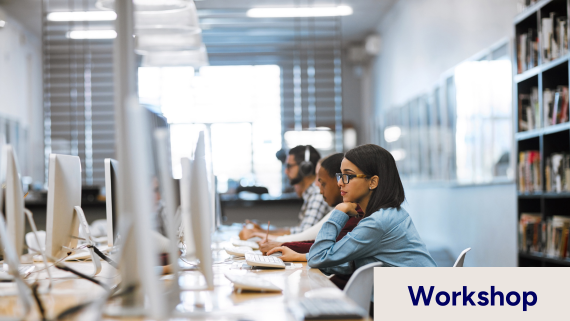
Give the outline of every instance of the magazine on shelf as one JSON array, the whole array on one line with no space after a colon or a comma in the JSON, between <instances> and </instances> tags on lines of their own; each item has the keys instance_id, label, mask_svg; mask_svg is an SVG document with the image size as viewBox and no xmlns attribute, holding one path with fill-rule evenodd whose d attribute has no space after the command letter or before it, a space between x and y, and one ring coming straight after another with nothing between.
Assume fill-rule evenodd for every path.
<instances>
[{"instance_id":1,"label":"magazine on shelf","mask_svg":"<svg viewBox=\"0 0 570 321\"><path fill-rule=\"evenodd\" d=\"M568 122L568 113L569 109L568 106L569 101L568 96L568 86L556 86L558 87L554 90L547 88L543 91L544 125L545 127L558 124Z\"/></svg>"}]
</instances>

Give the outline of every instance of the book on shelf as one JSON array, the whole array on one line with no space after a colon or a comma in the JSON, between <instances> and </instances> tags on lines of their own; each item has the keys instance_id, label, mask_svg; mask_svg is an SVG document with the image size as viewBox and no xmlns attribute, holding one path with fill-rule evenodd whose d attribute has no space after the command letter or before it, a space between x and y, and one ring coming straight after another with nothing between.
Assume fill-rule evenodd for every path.
<instances>
[{"instance_id":1,"label":"book on shelf","mask_svg":"<svg viewBox=\"0 0 570 321\"><path fill-rule=\"evenodd\" d=\"M570 257L569 237L570 229L570 217L562 216L554 216L543 219L541 213L522 213L519 222L519 228L518 232L519 236L519 251L529 253L542 254L552 258L559 258L561 259Z\"/></svg>"},{"instance_id":2,"label":"book on shelf","mask_svg":"<svg viewBox=\"0 0 570 321\"><path fill-rule=\"evenodd\" d=\"M522 193L537 192L541 191L540 151L536 150L531 151L519 152L518 175L518 190Z\"/></svg>"},{"instance_id":3,"label":"book on shelf","mask_svg":"<svg viewBox=\"0 0 570 321\"><path fill-rule=\"evenodd\" d=\"M539 1L537 0L519 0L517 3L517 9L518 13L520 13L524 11L529 7L537 3Z\"/></svg>"},{"instance_id":4,"label":"book on shelf","mask_svg":"<svg viewBox=\"0 0 570 321\"><path fill-rule=\"evenodd\" d=\"M534 67L538 65L538 39L537 35L536 30L532 29L528 29L528 33L523 33L518 35L517 51L517 65L518 73L521 73Z\"/></svg>"},{"instance_id":5,"label":"book on shelf","mask_svg":"<svg viewBox=\"0 0 570 321\"><path fill-rule=\"evenodd\" d=\"M568 115L569 110L568 103L569 103L568 96L568 86L556 86L558 87L554 90L548 88L544 89L543 96L544 127L545 127L562 123L567 122L569 118Z\"/></svg>"},{"instance_id":6,"label":"book on shelf","mask_svg":"<svg viewBox=\"0 0 570 321\"><path fill-rule=\"evenodd\" d=\"M540 127L539 117L540 115L539 108L538 91L538 87L532 87L530 94L523 93L519 94L518 106L519 110L518 114L519 116L519 132L522 131L532 130Z\"/></svg>"},{"instance_id":7,"label":"book on shelf","mask_svg":"<svg viewBox=\"0 0 570 321\"><path fill-rule=\"evenodd\" d=\"M541 233L540 229L541 229L542 214L538 213L522 213L519 222L519 250L523 252L542 252L542 245L544 242L540 239Z\"/></svg>"},{"instance_id":8,"label":"book on shelf","mask_svg":"<svg viewBox=\"0 0 570 321\"><path fill-rule=\"evenodd\" d=\"M545 159L545 186L546 192L554 192L558 193L565 192L570 192L570 154L566 153L554 153Z\"/></svg>"},{"instance_id":9,"label":"book on shelf","mask_svg":"<svg viewBox=\"0 0 570 321\"><path fill-rule=\"evenodd\" d=\"M567 53L568 44L567 39L567 22L565 16L557 16L555 12L551 12L546 18L542 18L541 25L542 28L541 33L542 54L545 62L554 60L563 56Z\"/></svg>"}]
</instances>

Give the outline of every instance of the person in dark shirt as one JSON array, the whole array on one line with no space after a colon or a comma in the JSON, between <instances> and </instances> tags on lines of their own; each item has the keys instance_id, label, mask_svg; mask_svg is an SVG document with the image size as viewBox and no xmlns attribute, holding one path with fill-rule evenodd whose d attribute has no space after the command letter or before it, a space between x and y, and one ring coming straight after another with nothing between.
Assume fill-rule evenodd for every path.
<instances>
[{"instance_id":1,"label":"person in dark shirt","mask_svg":"<svg viewBox=\"0 0 570 321\"><path fill-rule=\"evenodd\" d=\"M342 202L342 197L337 183L335 174L340 170L340 165L345 155L341 153L337 153L329 156L322 162L317 177L321 193L329 206L333 207ZM314 242L314 239L301 242L285 242L285 243L270 241L260 242L260 250L263 252L271 252L267 254L277 252L282 252L283 256L280 258L284 261L306 261L305 254L309 252L310 248ZM362 217L360 216L354 216L347 222L337 238L341 239L356 226Z\"/></svg>"},{"instance_id":2,"label":"person in dark shirt","mask_svg":"<svg viewBox=\"0 0 570 321\"><path fill-rule=\"evenodd\" d=\"M344 157L343 153L338 153L329 156L322 162L319 170L317 176L321 193L326 202L332 207L336 206L343 201L336 178L336 173L340 171L340 165ZM284 261L306 261L306 256L314 242L314 239L301 242L286 242L284 243L272 241L260 242L260 250L269 254L276 252L281 252L283 256L279 257ZM338 240L342 239L346 234L353 230L364 215L363 211L357 207L357 211L360 215L351 217L346 223L338 236ZM338 274L331 277L331 281L341 289L345 286L352 274Z\"/></svg>"},{"instance_id":3,"label":"person in dark shirt","mask_svg":"<svg viewBox=\"0 0 570 321\"><path fill-rule=\"evenodd\" d=\"M322 198L326 201L329 206L333 207L342 202L342 198L339 187L338 187L335 174L340 170L340 165L344 156L342 153L338 153L329 156L324 159L318 169L317 176L317 180ZM311 244L304 244L308 242L289 242L285 243L276 241L264 240L265 241L259 242L260 250L265 253L276 247L289 245L293 246L297 245L308 250L303 253L308 253ZM299 247L295 249L300 249Z\"/></svg>"}]
</instances>

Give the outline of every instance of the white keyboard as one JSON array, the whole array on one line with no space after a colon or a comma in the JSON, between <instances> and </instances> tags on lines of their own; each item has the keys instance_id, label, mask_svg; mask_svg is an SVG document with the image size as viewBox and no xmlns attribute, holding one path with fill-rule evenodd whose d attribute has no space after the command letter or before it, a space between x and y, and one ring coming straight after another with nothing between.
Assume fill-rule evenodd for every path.
<instances>
[{"instance_id":1,"label":"white keyboard","mask_svg":"<svg viewBox=\"0 0 570 321\"><path fill-rule=\"evenodd\" d=\"M302 320L319 320L350 319L352 320L361 319L367 316L367 314L365 310L355 304L342 299L318 298L302 298L304 299L289 304L289 309L295 317L295 319Z\"/></svg>"},{"instance_id":2,"label":"white keyboard","mask_svg":"<svg viewBox=\"0 0 570 321\"><path fill-rule=\"evenodd\" d=\"M246 246L240 247L229 246L225 247L225 250L228 254L241 257L245 256L245 253L250 252L251 252L254 250L250 247L244 247Z\"/></svg>"},{"instance_id":3,"label":"white keyboard","mask_svg":"<svg viewBox=\"0 0 570 321\"><path fill-rule=\"evenodd\" d=\"M249 241L239 240L234 239L233 241L232 239L232 245L236 246L237 247L249 247L255 250L259 249L259 245L257 243Z\"/></svg>"},{"instance_id":4,"label":"white keyboard","mask_svg":"<svg viewBox=\"0 0 570 321\"><path fill-rule=\"evenodd\" d=\"M25 265L23 266L18 266L18 271L22 278L25 278L36 269L34 265ZM11 274L10 275L8 271L8 267L5 263L1 272L0 270L0 280L13 280L13 278Z\"/></svg>"},{"instance_id":5,"label":"white keyboard","mask_svg":"<svg viewBox=\"0 0 570 321\"><path fill-rule=\"evenodd\" d=\"M279 258L271 256L264 256L256 254L250 253L246 253L245 256L246 263L251 266L260 267L283 268L284 270L285 266L283 261Z\"/></svg>"},{"instance_id":6,"label":"white keyboard","mask_svg":"<svg viewBox=\"0 0 570 321\"><path fill-rule=\"evenodd\" d=\"M239 289L246 290L254 291L271 292L282 292L282 289L276 286L271 282L260 277L255 275L235 275L225 274L226 278L230 280L234 285L234 287Z\"/></svg>"}]
</instances>

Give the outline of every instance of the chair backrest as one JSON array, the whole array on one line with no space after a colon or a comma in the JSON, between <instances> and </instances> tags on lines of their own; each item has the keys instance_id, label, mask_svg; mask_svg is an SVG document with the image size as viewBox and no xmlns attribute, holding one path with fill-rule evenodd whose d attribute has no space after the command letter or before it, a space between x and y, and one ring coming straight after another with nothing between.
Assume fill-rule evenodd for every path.
<instances>
[{"instance_id":1,"label":"chair backrest","mask_svg":"<svg viewBox=\"0 0 570 321\"><path fill-rule=\"evenodd\" d=\"M355 271L347 283L344 289L344 293L351 299L369 313L370 307L370 303L372 298L373 284L373 268L383 266L382 262L374 262L361 267Z\"/></svg>"},{"instance_id":2,"label":"chair backrest","mask_svg":"<svg viewBox=\"0 0 570 321\"><path fill-rule=\"evenodd\" d=\"M467 252L471 250L471 248L468 248L461 252L461 253L457 259L453 267L463 267L464 263L464 260Z\"/></svg>"}]
</instances>

